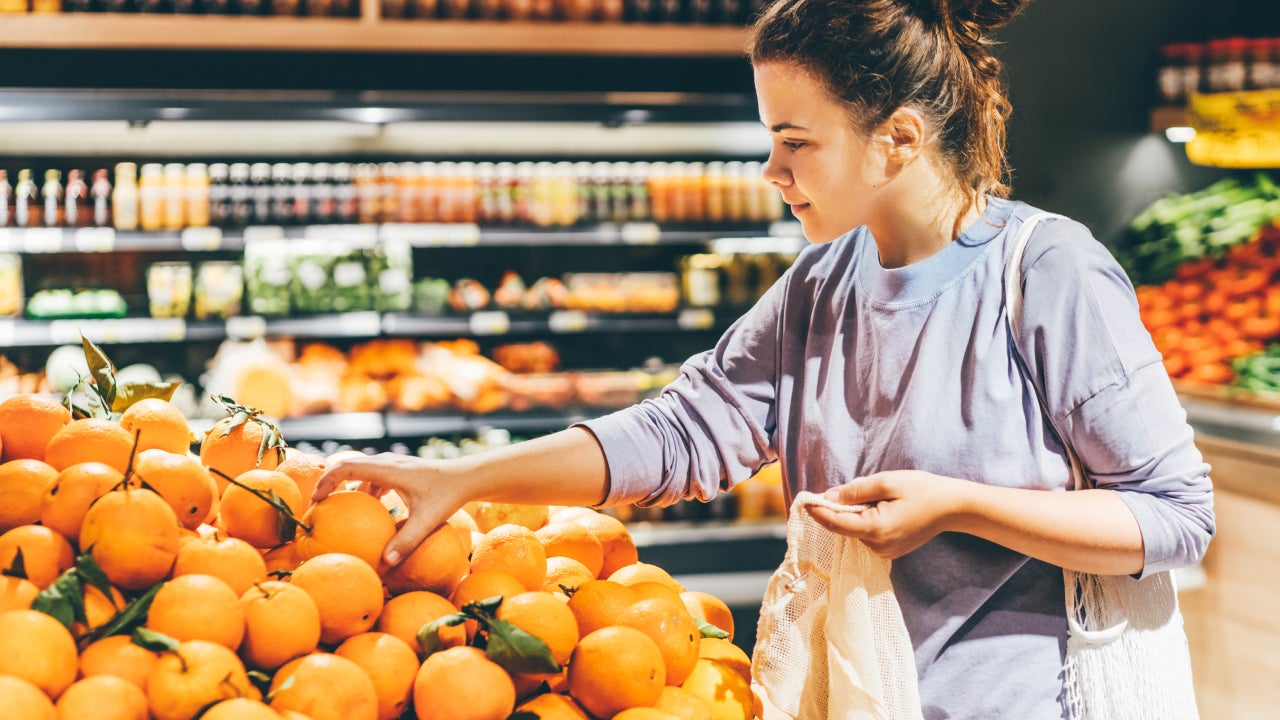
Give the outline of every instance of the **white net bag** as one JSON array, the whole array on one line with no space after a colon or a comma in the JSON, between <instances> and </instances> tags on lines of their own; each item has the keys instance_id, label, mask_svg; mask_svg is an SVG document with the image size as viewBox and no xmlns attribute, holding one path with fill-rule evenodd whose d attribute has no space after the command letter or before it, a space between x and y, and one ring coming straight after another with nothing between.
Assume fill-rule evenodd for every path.
<instances>
[{"instance_id":1,"label":"white net bag","mask_svg":"<svg viewBox=\"0 0 1280 720\"><path fill-rule=\"evenodd\" d=\"M753 658L753 675L765 707L765 720L919 720L921 713L912 646L889 580L890 561L873 554L861 541L832 533L810 518L808 505L821 505L839 512L856 512L864 508L836 505L815 493L801 492L793 502L787 527L788 543L785 560L771 578L764 597Z\"/></svg>"}]
</instances>

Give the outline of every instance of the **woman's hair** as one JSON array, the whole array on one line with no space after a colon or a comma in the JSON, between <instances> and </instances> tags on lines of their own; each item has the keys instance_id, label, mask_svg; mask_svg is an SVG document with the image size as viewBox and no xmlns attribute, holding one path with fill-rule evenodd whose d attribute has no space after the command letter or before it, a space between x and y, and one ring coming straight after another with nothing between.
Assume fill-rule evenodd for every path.
<instances>
[{"instance_id":1,"label":"woman's hair","mask_svg":"<svg viewBox=\"0 0 1280 720\"><path fill-rule=\"evenodd\" d=\"M869 132L902 106L922 112L935 130L940 150L962 187L975 192L1006 196L1008 166L1005 156L1006 120L1011 111L1001 75L1001 63L988 52L988 33L1008 23L1028 0L777 0L765 8L752 27L749 55L752 63L793 62L815 75L834 98L848 106L859 129Z\"/></svg>"}]
</instances>

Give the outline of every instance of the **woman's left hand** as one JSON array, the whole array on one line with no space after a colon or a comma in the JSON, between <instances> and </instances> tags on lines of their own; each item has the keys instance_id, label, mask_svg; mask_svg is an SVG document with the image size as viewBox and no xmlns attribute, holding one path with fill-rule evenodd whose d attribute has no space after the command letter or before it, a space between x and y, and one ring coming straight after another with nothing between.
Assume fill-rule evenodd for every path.
<instances>
[{"instance_id":1,"label":"woman's left hand","mask_svg":"<svg viewBox=\"0 0 1280 720\"><path fill-rule=\"evenodd\" d=\"M827 500L843 505L868 505L867 509L857 512L837 512L818 505L809 506L810 515L821 525L834 532L861 540L876 554L889 559L896 559L917 548L938 534L948 529L951 522L962 510L965 488L972 485L968 481L912 470L900 470L877 473L828 490L824 495Z\"/></svg>"}]
</instances>

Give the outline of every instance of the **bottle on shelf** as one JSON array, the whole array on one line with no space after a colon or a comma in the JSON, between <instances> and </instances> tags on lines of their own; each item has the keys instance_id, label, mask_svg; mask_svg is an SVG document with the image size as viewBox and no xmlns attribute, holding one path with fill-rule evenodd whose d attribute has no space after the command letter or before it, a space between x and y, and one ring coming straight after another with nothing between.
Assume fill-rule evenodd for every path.
<instances>
[{"instance_id":1,"label":"bottle on shelf","mask_svg":"<svg viewBox=\"0 0 1280 720\"><path fill-rule=\"evenodd\" d=\"M61 180L61 172L55 169L46 170L44 183L41 188L41 195L43 202L42 224L46 227L61 227L64 223L64 190Z\"/></svg>"},{"instance_id":2,"label":"bottle on shelf","mask_svg":"<svg viewBox=\"0 0 1280 720\"><path fill-rule=\"evenodd\" d=\"M420 171L420 164L412 162L405 162L397 164L395 174L389 176L391 180L390 184L394 188L395 212L387 217L396 223L438 222L434 212L424 212L428 206L434 206L435 197L428 198L423 196L431 195L428 176ZM423 163L433 169L435 164Z\"/></svg>"},{"instance_id":3,"label":"bottle on shelf","mask_svg":"<svg viewBox=\"0 0 1280 720\"><path fill-rule=\"evenodd\" d=\"M209 221L212 226L221 227L231 224L232 213L229 180L229 166L224 163L215 163L208 166L209 188Z\"/></svg>"},{"instance_id":4,"label":"bottle on shelf","mask_svg":"<svg viewBox=\"0 0 1280 720\"><path fill-rule=\"evenodd\" d=\"M186 214L188 202L187 175L185 165L178 163L169 163L164 165L164 183L163 187L164 205L164 217L163 228L170 231L178 231L188 225Z\"/></svg>"},{"instance_id":5,"label":"bottle on shelf","mask_svg":"<svg viewBox=\"0 0 1280 720\"><path fill-rule=\"evenodd\" d=\"M64 196L64 212L65 224L69 227L88 227L93 226L93 210L89 195L89 187L84 180L82 171L78 169L68 170L68 176Z\"/></svg>"},{"instance_id":6,"label":"bottle on shelf","mask_svg":"<svg viewBox=\"0 0 1280 720\"><path fill-rule=\"evenodd\" d=\"M250 188L252 213L250 223L258 225L264 225L272 222L272 204L273 198L271 165L267 163L253 163L250 168Z\"/></svg>"},{"instance_id":7,"label":"bottle on shelf","mask_svg":"<svg viewBox=\"0 0 1280 720\"><path fill-rule=\"evenodd\" d=\"M139 225L140 190L137 184L137 167L134 163L125 162L115 165L115 187L112 193L112 219L115 229L121 231L132 231L137 229Z\"/></svg>"},{"instance_id":8,"label":"bottle on shelf","mask_svg":"<svg viewBox=\"0 0 1280 720\"><path fill-rule=\"evenodd\" d=\"M336 201L334 181L332 175L332 167L329 163L321 162L315 164L312 169L312 212L311 223L328 224L336 222Z\"/></svg>"},{"instance_id":9,"label":"bottle on shelf","mask_svg":"<svg viewBox=\"0 0 1280 720\"><path fill-rule=\"evenodd\" d=\"M6 170L0 168L0 228L8 227L12 223L13 207L13 188L8 179L8 175Z\"/></svg>"},{"instance_id":10,"label":"bottle on shelf","mask_svg":"<svg viewBox=\"0 0 1280 720\"><path fill-rule=\"evenodd\" d=\"M141 167L138 195L139 219L139 226L144 231L152 232L160 230L165 224L165 213L166 209L163 166L155 163L148 163Z\"/></svg>"},{"instance_id":11,"label":"bottle on shelf","mask_svg":"<svg viewBox=\"0 0 1280 720\"><path fill-rule=\"evenodd\" d=\"M35 14L57 14L62 12L61 0L31 0L31 12Z\"/></svg>"},{"instance_id":12,"label":"bottle on shelf","mask_svg":"<svg viewBox=\"0 0 1280 720\"><path fill-rule=\"evenodd\" d=\"M111 199L113 189L109 179L108 170L104 169L95 170L89 192L92 209L92 222L95 227L110 227L112 223L112 212Z\"/></svg>"},{"instance_id":13,"label":"bottle on shelf","mask_svg":"<svg viewBox=\"0 0 1280 720\"><path fill-rule=\"evenodd\" d=\"M334 164L332 169L334 188L335 215L337 222L345 224L350 224L358 222L359 216L359 202L352 175L352 167L349 163L341 162Z\"/></svg>"},{"instance_id":14,"label":"bottle on shelf","mask_svg":"<svg viewBox=\"0 0 1280 720\"><path fill-rule=\"evenodd\" d=\"M210 225L210 203L211 187L207 164L199 163L191 163L186 166L186 222L188 227L206 227Z\"/></svg>"},{"instance_id":15,"label":"bottle on shelf","mask_svg":"<svg viewBox=\"0 0 1280 720\"><path fill-rule=\"evenodd\" d=\"M303 162L292 164L292 191L294 202L294 221L299 224L308 224L313 222L314 212L314 191L313 168L311 164Z\"/></svg>"},{"instance_id":16,"label":"bottle on shelf","mask_svg":"<svg viewBox=\"0 0 1280 720\"><path fill-rule=\"evenodd\" d=\"M252 189L249 183L250 179L250 166L246 163L235 163L229 166L229 192L231 203L230 225L240 227L249 225L253 216Z\"/></svg>"},{"instance_id":17,"label":"bottle on shelf","mask_svg":"<svg viewBox=\"0 0 1280 720\"><path fill-rule=\"evenodd\" d=\"M292 225L295 221L295 210L293 194L293 185L292 166L288 163L277 163L271 166L270 178L271 192L271 222L281 225Z\"/></svg>"}]
</instances>

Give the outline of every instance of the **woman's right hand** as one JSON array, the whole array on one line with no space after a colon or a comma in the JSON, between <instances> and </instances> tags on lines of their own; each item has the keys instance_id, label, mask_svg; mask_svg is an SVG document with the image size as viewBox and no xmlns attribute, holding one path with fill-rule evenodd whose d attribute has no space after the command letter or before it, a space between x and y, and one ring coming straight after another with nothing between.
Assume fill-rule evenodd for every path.
<instances>
[{"instance_id":1,"label":"woman's right hand","mask_svg":"<svg viewBox=\"0 0 1280 720\"><path fill-rule=\"evenodd\" d=\"M383 551L383 560L390 566L396 565L411 553L434 530L471 499L465 491L468 485L462 480L464 473L458 461L426 459L390 453L371 456L342 458L331 465L318 480L311 498L314 504L350 482L359 482L361 490L378 497L393 489L409 509L408 518Z\"/></svg>"}]
</instances>

